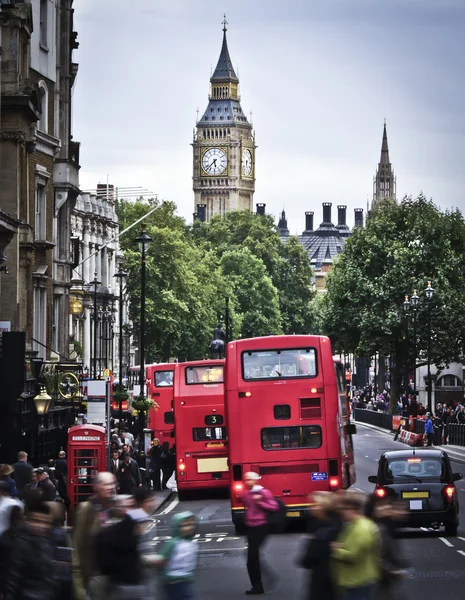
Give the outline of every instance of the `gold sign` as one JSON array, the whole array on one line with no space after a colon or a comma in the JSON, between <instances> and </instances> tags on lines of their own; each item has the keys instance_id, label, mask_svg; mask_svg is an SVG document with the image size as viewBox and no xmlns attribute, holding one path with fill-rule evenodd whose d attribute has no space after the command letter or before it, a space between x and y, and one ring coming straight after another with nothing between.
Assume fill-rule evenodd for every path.
<instances>
[{"instance_id":1,"label":"gold sign","mask_svg":"<svg viewBox=\"0 0 465 600\"><path fill-rule=\"evenodd\" d=\"M60 395L65 399L71 399L75 397L80 391L80 386L79 381L75 374L71 372L64 372L59 375L58 382L58 390Z\"/></svg>"}]
</instances>

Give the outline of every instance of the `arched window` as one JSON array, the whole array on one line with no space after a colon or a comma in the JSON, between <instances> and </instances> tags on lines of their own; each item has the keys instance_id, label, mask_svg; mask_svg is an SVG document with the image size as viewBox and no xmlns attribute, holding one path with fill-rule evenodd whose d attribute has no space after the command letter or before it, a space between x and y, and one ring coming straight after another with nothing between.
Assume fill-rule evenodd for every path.
<instances>
[{"instance_id":1,"label":"arched window","mask_svg":"<svg viewBox=\"0 0 465 600\"><path fill-rule=\"evenodd\" d=\"M460 378L452 374L446 374L439 378L437 382L437 387L461 387L462 385Z\"/></svg>"},{"instance_id":2,"label":"arched window","mask_svg":"<svg viewBox=\"0 0 465 600\"><path fill-rule=\"evenodd\" d=\"M48 89L44 81L40 81L38 85L39 90L38 91L39 104L40 114L40 118L37 124L37 129L46 133L48 132Z\"/></svg>"}]
</instances>

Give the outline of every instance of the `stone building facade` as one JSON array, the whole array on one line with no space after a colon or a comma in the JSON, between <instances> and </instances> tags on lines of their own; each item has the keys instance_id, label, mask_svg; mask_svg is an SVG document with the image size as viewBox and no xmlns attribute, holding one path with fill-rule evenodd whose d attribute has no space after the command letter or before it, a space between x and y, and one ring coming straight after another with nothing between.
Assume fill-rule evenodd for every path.
<instances>
[{"instance_id":1,"label":"stone building facade","mask_svg":"<svg viewBox=\"0 0 465 600\"><path fill-rule=\"evenodd\" d=\"M128 314L128 301L123 284L123 324L126 325L121 336L119 329L120 285L119 280L115 276L123 257L118 244L119 223L116 213L116 199L113 186L97 186L96 194L82 193L78 198L72 214L71 227L76 246L76 255L72 295L82 293L82 311L71 312L70 319L71 338L75 349L79 348L84 368L84 374L93 377L102 375L106 368L117 374L119 370L119 342L123 343L123 361L122 368L124 375L128 366L133 363L133 350L130 343L130 325ZM98 285L93 285L92 281L97 281Z\"/></svg>"},{"instance_id":2,"label":"stone building facade","mask_svg":"<svg viewBox=\"0 0 465 600\"><path fill-rule=\"evenodd\" d=\"M10 239L6 252L2 248L2 260L9 273L0 267L0 321L8 323L10 331L2 333L0 344L0 372L3 381L9 380L0 400L2 405L0 462L11 460L18 449L26 449L34 461L39 462L55 454L66 441L66 431L73 413L67 406L52 406L45 420L38 423L32 400L38 391L36 385L43 361L69 362L69 293L71 274L70 224L72 207L79 193L78 173L79 169L78 144L73 141L71 133L71 97L77 66L71 61L77 35L73 30L73 0L7 0L0 4L0 25L3 53L1 65L0 154L0 246Z\"/></svg>"},{"instance_id":3,"label":"stone building facade","mask_svg":"<svg viewBox=\"0 0 465 600\"><path fill-rule=\"evenodd\" d=\"M239 80L234 70L229 53L226 35L226 19L223 24L223 41L218 63L210 79L209 103L202 117L197 121L193 142L193 169L194 217L206 222L214 215L223 215L228 211L246 209L253 210L253 197L255 189L255 136L251 123L247 120L240 103Z\"/></svg>"}]
</instances>

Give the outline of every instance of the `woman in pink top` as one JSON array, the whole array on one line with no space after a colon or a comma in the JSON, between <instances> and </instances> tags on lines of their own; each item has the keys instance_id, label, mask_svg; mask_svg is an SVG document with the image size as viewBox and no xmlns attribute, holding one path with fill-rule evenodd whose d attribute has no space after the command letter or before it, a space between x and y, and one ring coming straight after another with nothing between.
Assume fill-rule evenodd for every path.
<instances>
[{"instance_id":1,"label":"woman in pink top","mask_svg":"<svg viewBox=\"0 0 465 600\"><path fill-rule=\"evenodd\" d=\"M243 495L243 499L245 507L245 523L247 527L247 540L248 544L247 561L247 568L252 587L251 589L246 591L246 595L258 595L264 594L264 589L262 581L260 563L260 548L264 542L268 534L267 513L277 511L279 508L278 504L270 492L258 484L260 477L256 472L247 472L244 477L245 490ZM277 577L269 573L270 587L277 581Z\"/></svg>"}]
</instances>

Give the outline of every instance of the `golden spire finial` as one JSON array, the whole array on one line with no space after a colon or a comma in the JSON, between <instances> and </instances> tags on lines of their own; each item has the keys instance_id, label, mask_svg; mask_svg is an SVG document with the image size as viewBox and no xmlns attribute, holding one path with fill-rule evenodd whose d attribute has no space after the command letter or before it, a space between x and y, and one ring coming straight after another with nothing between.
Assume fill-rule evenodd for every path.
<instances>
[{"instance_id":1,"label":"golden spire finial","mask_svg":"<svg viewBox=\"0 0 465 600\"><path fill-rule=\"evenodd\" d=\"M223 32L226 33L227 29L228 21L227 23L226 17L226 13L224 13L224 18L222 22L223 28Z\"/></svg>"}]
</instances>

